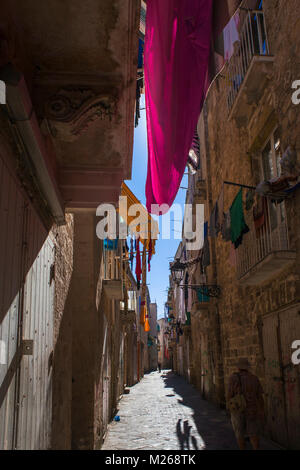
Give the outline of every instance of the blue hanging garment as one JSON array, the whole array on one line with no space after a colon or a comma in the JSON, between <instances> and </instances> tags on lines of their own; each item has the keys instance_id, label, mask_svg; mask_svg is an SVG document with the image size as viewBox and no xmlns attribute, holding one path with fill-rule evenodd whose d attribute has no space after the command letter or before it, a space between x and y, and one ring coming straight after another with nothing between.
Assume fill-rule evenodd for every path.
<instances>
[{"instance_id":1,"label":"blue hanging garment","mask_svg":"<svg viewBox=\"0 0 300 470\"><path fill-rule=\"evenodd\" d=\"M117 248L118 242L118 238L114 239L116 240L105 239L104 242L104 249L107 250L116 250Z\"/></svg>"}]
</instances>

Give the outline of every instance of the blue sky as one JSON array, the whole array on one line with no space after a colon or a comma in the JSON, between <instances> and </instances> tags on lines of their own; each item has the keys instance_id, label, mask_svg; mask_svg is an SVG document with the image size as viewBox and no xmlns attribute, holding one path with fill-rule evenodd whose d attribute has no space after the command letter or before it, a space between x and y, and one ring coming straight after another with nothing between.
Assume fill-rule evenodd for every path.
<instances>
[{"instance_id":1,"label":"blue sky","mask_svg":"<svg viewBox=\"0 0 300 470\"><path fill-rule=\"evenodd\" d=\"M156 243L156 252L151 261L151 271L147 275L147 282L152 302L157 302L158 308L158 318L162 317L164 313L164 305L167 294L166 290L169 282L169 263L174 256L181 238L182 223L175 220L171 225L171 240L165 240L159 239ZM135 129L132 174L132 179L125 182L138 199L145 205L146 201L145 194L145 187L147 171L147 143L146 120L146 114L145 110L141 110L141 116L138 127ZM174 202L183 206L185 202L186 190L180 189ZM187 187L189 178L185 175L180 186ZM144 95L141 99L141 108L145 107ZM171 214L171 220L174 220L175 215ZM175 235L180 239L174 239Z\"/></svg>"}]
</instances>

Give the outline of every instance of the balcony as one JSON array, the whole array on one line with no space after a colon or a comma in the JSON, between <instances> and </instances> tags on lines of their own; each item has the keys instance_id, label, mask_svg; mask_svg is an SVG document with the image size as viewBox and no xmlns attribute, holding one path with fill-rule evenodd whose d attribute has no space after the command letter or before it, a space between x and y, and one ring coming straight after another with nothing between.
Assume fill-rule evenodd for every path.
<instances>
[{"instance_id":1,"label":"balcony","mask_svg":"<svg viewBox=\"0 0 300 470\"><path fill-rule=\"evenodd\" d=\"M244 238L243 243L237 248L237 279L244 285L258 285L271 279L294 262L296 258L296 252L290 248L287 227L285 222L281 222L275 229L270 230L270 223L267 223L266 226L261 228L259 234L255 230L251 230Z\"/></svg>"},{"instance_id":2,"label":"balcony","mask_svg":"<svg viewBox=\"0 0 300 470\"><path fill-rule=\"evenodd\" d=\"M122 274L121 263L121 253L119 244L117 250L104 250L104 271L103 288L108 298L121 301L124 297L123 288Z\"/></svg>"},{"instance_id":3,"label":"balcony","mask_svg":"<svg viewBox=\"0 0 300 470\"><path fill-rule=\"evenodd\" d=\"M240 41L236 45L235 51L228 64L228 75L227 73L228 87L227 99L229 114L229 118L234 118L239 126L244 126L248 121L253 109L263 94L270 77L273 65L274 57L270 55L264 15L263 11L252 11L247 14L240 36Z\"/></svg>"},{"instance_id":4,"label":"balcony","mask_svg":"<svg viewBox=\"0 0 300 470\"><path fill-rule=\"evenodd\" d=\"M127 302L125 302L125 294L124 296L124 300L120 302L120 308L121 318L122 320L125 324L134 323L136 322L137 309L136 298L136 292L132 290L132 291L128 290L127 293Z\"/></svg>"}]
</instances>

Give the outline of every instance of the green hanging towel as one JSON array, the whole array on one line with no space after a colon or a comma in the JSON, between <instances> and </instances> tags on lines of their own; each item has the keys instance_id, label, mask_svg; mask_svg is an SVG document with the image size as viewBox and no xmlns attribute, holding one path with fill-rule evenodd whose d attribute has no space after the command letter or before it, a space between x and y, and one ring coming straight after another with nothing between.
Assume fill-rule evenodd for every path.
<instances>
[{"instance_id":1,"label":"green hanging towel","mask_svg":"<svg viewBox=\"0 0 300 470\"><path fill-rule=\"evenodd\" d=\"M236 248L242 243L243 235L248 232L249 232L249 228L246 223L244 218L243 207L242 192L242 188L241 188L233 202L230 209L231 223L231 240L235 247Z\"/></svg>"}]
</instances>

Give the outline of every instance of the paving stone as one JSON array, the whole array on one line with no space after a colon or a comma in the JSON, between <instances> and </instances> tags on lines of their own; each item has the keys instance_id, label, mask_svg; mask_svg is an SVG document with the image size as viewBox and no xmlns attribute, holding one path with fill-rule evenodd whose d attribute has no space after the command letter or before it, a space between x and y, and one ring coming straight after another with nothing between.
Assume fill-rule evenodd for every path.
<instances>
[{"instance_id":1,"label":"paving stone","mask_svg":"<svg viewBox=\"0 0 300 470\"><path fill-rule=\"evenodd\" d=\"M201 449L211 450L238 449L229 418L224 410L221 410L213 404L201 398L200 393L183 378L176 375L171 371L164 371L160 374L156 371L145 375L141 381L130 389L130 393L124 396L120 402L118 414L120 418L119 422L112 421L109 426L106 438L102 450L187 450ZM279 449L276 445L263 439L261 449Z\"/></svg>"}]
</instances>

